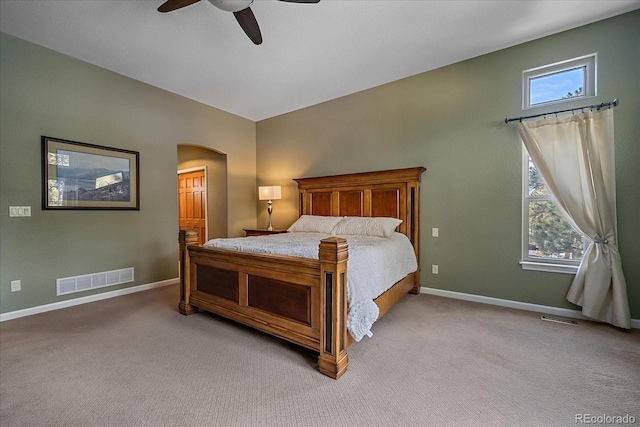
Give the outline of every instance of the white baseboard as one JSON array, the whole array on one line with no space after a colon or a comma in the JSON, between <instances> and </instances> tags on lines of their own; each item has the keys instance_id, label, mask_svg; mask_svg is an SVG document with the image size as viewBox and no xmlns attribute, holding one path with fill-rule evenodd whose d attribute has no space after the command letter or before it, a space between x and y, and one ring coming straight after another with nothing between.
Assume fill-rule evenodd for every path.
<instances>
[{"instance_id":1,"label":"white baseboard","mask_svg":"<svg viewBox=\"0 0 640 427\"><path fill-rule=\"evenodd\" d=\"M9 312L0 314L0 322L16 319L22 317L28 316L78 305L97 301L152 289L179 283L179 278L175 278L153 283L140 285L116 290L88 296L62 301L34 307Z\"/></svg>"},{"instance_id":2,"label":"white baseboard","mask_svg":"<svg viewBox=\"0 0 640 427\"><path fill-rule=\"evenodd\" d=\"M478 295L457 292L425 287L421 287L420 292L426 294L481 303L530 311L578 319L595 321L595 320L585 316L578 310L567 309L541 305L508 300ZM640 319L631 319L631 327L635 329L640 329Z\"/></svg>"},{"instance_id":3,"label":"white baseboard","mask_svg":"<svg viewBox=\"0 0 640 427\"><path fill-rule=\"evenodd\" d=\"M179 278L175 278L158 282L130 287L112 291L29 308L0 314L0 322L6 321L46 312L125 295L171 285L179 283ZM502 299L478 295L457 292L425 287L421 287L420 292L426 294L487 304L560 316L585 320L593 320L583 315L580 311ZM640 319L631 319L631 328L640 329Z\"/></svg>"}]
</instances>

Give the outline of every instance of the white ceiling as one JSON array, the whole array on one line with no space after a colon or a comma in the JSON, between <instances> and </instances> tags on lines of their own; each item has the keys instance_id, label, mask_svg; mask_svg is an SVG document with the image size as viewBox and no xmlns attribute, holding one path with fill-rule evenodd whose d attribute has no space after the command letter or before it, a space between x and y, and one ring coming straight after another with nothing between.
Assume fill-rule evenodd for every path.
<instances>
[{"instance_id":1,"label":"white ceiling","mask_svg":"<svg viewBox=\"0 0 640 427\"><path fill-rule=\"evenodd\" d=\"M0 30L54 50L254 121L261 120L511 46L640 8L640 0L498 1L342 0L322 0L317 4L296 4L273 0L256 0L251 7L261 27L264 43L256 46L248 39L231 13L216 8L205 0L169 13L160 13L156 10L165 0L104 0L100 1L40 0L0 0Z\"/></svg>"}]
</instances>

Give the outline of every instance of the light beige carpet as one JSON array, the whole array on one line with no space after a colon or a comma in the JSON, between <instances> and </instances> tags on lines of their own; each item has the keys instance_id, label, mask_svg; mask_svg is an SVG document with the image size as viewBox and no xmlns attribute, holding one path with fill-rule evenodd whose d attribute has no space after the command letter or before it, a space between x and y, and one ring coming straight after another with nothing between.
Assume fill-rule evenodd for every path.
<instances>
[{"instance_id":1,"label":"light beige carpet","mask_svg":"<svg viewBox=\"0 0 640 427\"><path fill-rule=\"evenodd\" d=\"M625 332L609 326L583 321L576 327L542 321L539 314L425 295L409 295L373 326L374 336L350 347L348 372L337 381L319 374L314 353L204 312L187 317L177 313L178 289L172 286L0 323L0 423L3 427L18 426L563 426L576 426L576 417L621 416L628 414L640 425L640 331Z\"/></svg>"}]
</instances>

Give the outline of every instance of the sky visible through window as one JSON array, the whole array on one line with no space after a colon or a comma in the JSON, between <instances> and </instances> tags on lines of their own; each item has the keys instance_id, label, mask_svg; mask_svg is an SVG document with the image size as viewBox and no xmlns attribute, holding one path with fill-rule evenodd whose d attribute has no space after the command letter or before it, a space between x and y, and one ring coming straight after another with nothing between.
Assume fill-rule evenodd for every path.
<instances>
[{"instance_id":1,"label":"sky visible through window","mask_svg":"<svg viewBox=\"0 0 640 427\"><path fill-rule=\"evenodd\" d=\"M575 96L582 96L584 93L583 89L584 81L584 67L573 69L537 77L530 80L530 101L531 105L549 102Z\"/></svg>"}]
</instances>

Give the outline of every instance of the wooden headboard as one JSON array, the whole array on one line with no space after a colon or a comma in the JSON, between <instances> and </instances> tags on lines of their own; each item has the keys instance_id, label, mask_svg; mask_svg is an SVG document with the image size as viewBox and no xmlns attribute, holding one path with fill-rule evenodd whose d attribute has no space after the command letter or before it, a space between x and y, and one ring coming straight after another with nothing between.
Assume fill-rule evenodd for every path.
<instances>
[{"instance_id":1,"label":"wooden headboard","mask_svg":"<svg viewBox=\"0 0 640 427\"><path fill-rule=\"evenodd\" d=\"M421 175L426 169L422 167L410 168L329 176L310 178L293 179L298 183L299 195L299 205L300 215L347 216L380 217L394 217L403 221L397 230L409 237L418 257L419 239L419 200Z\"/></svg>"}]
</instances>

